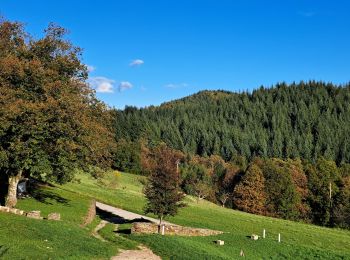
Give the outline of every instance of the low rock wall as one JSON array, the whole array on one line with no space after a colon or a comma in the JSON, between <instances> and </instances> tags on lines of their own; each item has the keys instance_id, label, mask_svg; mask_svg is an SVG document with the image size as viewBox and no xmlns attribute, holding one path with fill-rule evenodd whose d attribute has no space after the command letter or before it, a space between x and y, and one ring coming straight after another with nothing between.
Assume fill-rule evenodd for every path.
<instances>
[{"instance_id":1,"label":"low rock wall","mask_svg":"<svg viewBox=\"0 0 350 260\"><path fill-rule=\"evenodd\" d=\"M185 227L177 225L164 225L164 235L170 235L191 236L208 236L222 234L223 232L221 231L206 229L197 228ZM131 233L142 234L152 234L161 233L162 229L162 227L158 225L153 223L135 222L132 227L131 232Z\"/></svg>"},{"instance_id":2,"label":"low rock wall","mask_svg":"<svg viewBox=\"0 0 350 260\"><path fill-rule=\"evenodd\" d=\"M25 216L29 218L40 219L40 220L45 219L41 216L41 212L39 211L34 211L26 212L22 210L14 208L12 208L4 206L0 206L0 212L11 213L13 214ZM60 220L60 213L50 213L47 219L50 220Z\"/></svg>"}]
</instances>

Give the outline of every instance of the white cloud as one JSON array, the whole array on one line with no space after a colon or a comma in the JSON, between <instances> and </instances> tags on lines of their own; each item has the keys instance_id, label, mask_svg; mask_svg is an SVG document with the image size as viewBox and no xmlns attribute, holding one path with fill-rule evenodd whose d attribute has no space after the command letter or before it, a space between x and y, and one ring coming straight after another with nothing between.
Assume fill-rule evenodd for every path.
<instances>
[{"instance_id":1,"label":"white cloud","mask_svg":"<svg viewBox=\"0 0 350 260\"><path fill-rule=\"evenodd\" d=\"M190 85L186 83L168 83L170 84L166 84L165 87L168 88L174 89L178 88L187 87Z\"/></svg>"},{"instance_id":2,"label":"white cloud","mask_svg":"<svg viewBox=\"0 0 350 260\"><path fill-rule=\"evenodd\" d=\"M127 81L123 81L119 83L118 89L120 92L128 89L130 89L134 86L129 82Z\"/></svg>"},{"instance_id":3,"label":"white cloud","mask_svg":"<svg viewBox=\"0 0 350 260\"><path fill-rule=\"evenodd\" d=\"M113 85L115 82L114 80L106 78L107 77L93 77L88 79L90 86L96 90L96 92L105 93L112 93L114 92Z\"/></svg>"},{"instance_id":4,"label":"white cloud","mask_svg":"<svg viewBox=\"0 0 350 260\"><path fill-rule=\"evenodd\" d=\"M134 67L140 66L145 63L144 62L144 61L140 59L135 59L137 60L133 60L129 65L129 66Z\"/></svg>"},{"instance_id":5,"label":"white cloud","mask_svg":"<svg viewBox=\"0 0 350 260\"><path fill-rule=\"evenodd\" d=\"M96 70L96 67L95 67L91 65L86 65L88 72L92 72Z\"/></svg>"}]
</instances>

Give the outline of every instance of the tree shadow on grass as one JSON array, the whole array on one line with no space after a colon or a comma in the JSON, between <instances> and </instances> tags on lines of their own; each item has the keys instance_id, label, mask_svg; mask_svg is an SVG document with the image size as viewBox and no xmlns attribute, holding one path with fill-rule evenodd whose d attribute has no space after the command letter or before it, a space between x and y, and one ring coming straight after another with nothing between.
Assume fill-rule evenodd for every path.
<instances>
[{"instance_id":1,"label":"tree shadow on grass","mask_svg":"<svg viewBox=\"0 0 350 260\"><path fill-rule=\"evenodd\" d=\"M6 254L9 249L9 247L4 247L6 246L2 245L0 247L0 258L4 256Z\"/></svg>"},{"instance_id":2,"label":"tree shadow on grass","mask_svg":"<svg viewBox=\"0 0 350 260\"><path fill-rule=\"evenodd\" d=\"M40 185L36 184L35 186L30 189L29 194L32 197L36 200L42 203L50 205L53 205L53 203L49 201L54 201L61 204L69 205L69 200L57 194L52 192L48 189Z\"/></svg>"},{"instance_id":3,"label":"tree shadow on grass","mask_svg":"<svg viewBox=\"0 0 350 260\"><path fill-rule=\"evenodd\" d=\"M99 209L101 208L96 208L96 215L97 215L103 220L116 224L131 224L135 222L140 222L151 223L151 221L143 218L137 218L132 220L128 220L120 216L114 214L110 212ZM131 229L129 228L121 228L123 229L119 229L116 231L114 232L121 234L129 234L131 233Z\"/></svg>"}]
</instances>

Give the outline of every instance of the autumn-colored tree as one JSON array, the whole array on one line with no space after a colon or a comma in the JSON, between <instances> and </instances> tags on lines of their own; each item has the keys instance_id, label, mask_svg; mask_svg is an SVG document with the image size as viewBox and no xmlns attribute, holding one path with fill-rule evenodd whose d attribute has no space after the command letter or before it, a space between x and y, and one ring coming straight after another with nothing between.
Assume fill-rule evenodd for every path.
<instances>
[{"instance_id":1,"label":"autumn-colored tree","mask_svg":"<svg viewBox=\"0 0 350 260\"><path fill-rule=\"evenodd\" d=\"M46 181L65 182L71 180L74 168L89 165L108 166L110 161L110 152L113 144L113 140L109 125L109 121L107 108L95 98L94 93L86 82L87 76L87 68L80 60L81 50L65 39L66 30L53 24L49 25L43 38L35 40L26 33L21 23L1 20L0 25L0 173L8 182L8 190L6 200L6 205L12 207L16 205L17 184L23 176L31 176Z\"/></svg>"},{"instance_id":2,"label":"autumn-colored tree","mask_svg":"<svg viewBox=\"0 0 350 260\"><path fill-rule=\"evenodd\" d=\"M294 160L288 159L286 163L287 166L291 175L292 181L296 189L296 191L298 195L298 201L296 206L299 213L299 218L305 221L309 221L310 215L310 208L307 201L309 193L308 187L308 183L306 175L303 169L303 167L302 163L300 159L296 159Z\"/></svg>"},{"instance_id":3,"label":"autumn-colored tree","mask_svg":"<svg viewBox=\"0 0 350 260\"><path fill-rule=\"evenodd\" d=\"M180 175L177 166L181 158L181 154L172 150L163 144L153 149L148 156L148 160L152 160L152 162L148 164L151 165L150 174L144 188L144 193L147 200L144 210L145 214L152 213L157 215L161 224L164 217L169 215L173 216L177 213L178 209L186 205L182 202L184 195L180 188Z\"/></svg>"},{"instance_id":4,"label":"autumn-colored tree","mask_svg":"<svg viewBox=\"0 0 350 260\"><path fill-rule=\"evenodd\" d=\"M252 163L248 168L240 183L235 187L233 194L233 202L237 208L246 212L257 214L265 214L266 193L264 192L265 186L265 179L261 169L256 164Z\"/></svg>"}]
</instances>

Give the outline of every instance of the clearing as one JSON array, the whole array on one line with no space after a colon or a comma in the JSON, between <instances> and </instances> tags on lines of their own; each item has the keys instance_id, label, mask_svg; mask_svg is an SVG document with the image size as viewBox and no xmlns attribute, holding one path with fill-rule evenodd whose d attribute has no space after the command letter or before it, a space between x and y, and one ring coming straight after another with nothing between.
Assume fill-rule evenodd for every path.
<instances>
[{"instance_id":1,"label":"clearing","mask_svg":"<svg viewBox=\"0 0 350 260\"><path fill-rule=\"evenodd\" d=\"M0 256L6 259L28 258L33 259L63 258L67 259L110 259L118 250L121 254L127 250L136 250L141 244L149 248L163 259L240 259L240 250L244 251L246 259L350 259L350 231L346 230L325 228L317 226L249 214L224 208L205 201L196 202L191 196L186 198L187 207L180 210L178 215L167 219L169 222L186 226L211 229L225 231L221 235L206 237L191 237L148 235L133 235L129 234L131 223L119 224L116 231L116 225L108 223L98 232L107 242L103 242L90 235L94 228L100 223L101 219L97 217L92 224L84 228L79 227L85 217L90 200L94 198L103 203L139 214L143 214L144 200L141 181L145 177L122 173L119 177L111 173L102 180L97 181L91 177L82 174L78 175L75 182L60 186L42 188L34 198L20 200L18 207L25 210L41 210L44 216L51 212L60 212L62 218L61 222L40 221L4 213L0 213ZM262 229L266 229L267 238L254 241L247 237L254 233L262 236ZM224 246L218 246L213 241L218 239L226 241ZM281 233L281 243L277 242L278 233Z\"/></svg>"}]
</instances>

